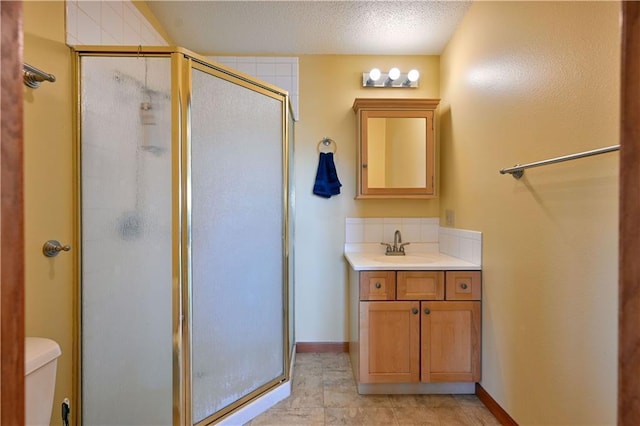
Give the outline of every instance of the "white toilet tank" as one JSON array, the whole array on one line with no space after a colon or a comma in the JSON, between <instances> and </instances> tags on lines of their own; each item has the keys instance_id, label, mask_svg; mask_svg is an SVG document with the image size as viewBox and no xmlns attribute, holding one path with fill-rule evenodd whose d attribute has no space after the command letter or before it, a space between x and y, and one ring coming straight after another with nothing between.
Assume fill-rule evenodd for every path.
<instances>
[{"instance_id":1,"label":"white toilet tank","mask_svg":"<svg viewBox=\"0 0 640 426\"><path fill-rule=\"evenodd\" d=\"M37 337L26 337L25 342L25 423L29 426L49 426L51 417L55 387L57 359L61 354L60 346L54 341L50 339Z\"/></svg>"}]
</instances>

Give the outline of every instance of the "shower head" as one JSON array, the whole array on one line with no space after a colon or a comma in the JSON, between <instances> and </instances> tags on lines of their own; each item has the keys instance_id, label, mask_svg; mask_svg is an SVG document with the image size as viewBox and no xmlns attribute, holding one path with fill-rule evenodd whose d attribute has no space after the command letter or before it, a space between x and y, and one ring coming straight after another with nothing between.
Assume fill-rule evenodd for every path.
<instances>
[{"instance_id":1,"label":"shower head","mask_svg":"<svg viewBox=\"0 0 640 426\"><path fill-rule=\"evenodd\" d=\"M163 153L164 150L161 148L157 146L153 145L143 145L140 147L142 151L149 152L155 155L159 155Z\"/></svg>"}]
</instances>

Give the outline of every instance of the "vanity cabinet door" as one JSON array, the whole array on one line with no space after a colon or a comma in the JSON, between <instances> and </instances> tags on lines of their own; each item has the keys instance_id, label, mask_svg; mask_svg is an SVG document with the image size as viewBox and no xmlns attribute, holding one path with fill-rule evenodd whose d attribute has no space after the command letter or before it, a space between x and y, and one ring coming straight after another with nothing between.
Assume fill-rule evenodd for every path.
<instances>
[{"instance_id":1,"label":"vanity cabinet door","mask_svg":"<svg viewBox=\"0 0 640 426\"><path fill-rule=\"evenodd\" d=\"M421 302L421 382L476 382L480 380L481 302L473 301L448 301L444 302Z\"/></svg>"},{"instance_id":2,"label":"vanity cabinet door","mask_svg":"<svg viewBox=\"0 0 640 426\"><path fill-rule=\"evenodd\" d=\"M414 301L397 301L395 302L360 302L360 357L359 361L360 369L359 373L361 383L397 383L418 382L420 378L420 363L419 359L420 343L420 302Z\"/></svg>"}]
</instances>

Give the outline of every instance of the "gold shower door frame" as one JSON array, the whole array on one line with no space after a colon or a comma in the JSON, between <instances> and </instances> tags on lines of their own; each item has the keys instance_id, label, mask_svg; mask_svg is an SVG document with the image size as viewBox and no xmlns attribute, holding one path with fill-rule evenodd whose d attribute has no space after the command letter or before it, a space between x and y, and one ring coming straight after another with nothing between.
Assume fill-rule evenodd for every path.
<instances>
[{"instance_id":1,"label":"gold shower door frame","mask_svg":"<svg viewBox=\"0 0 640 426\"><path fill-rule=\"evenodd\" d=\"M81 253L82 206L81 126L82 121L80 104L81 60L82 56L135 57L171 57L171 88L172 238L172 327L173 425L193 425L191 393L192 385L191 355L192 319L191 198L191 183L190 179L192 70L195 69L253 91L280 101L282 106L281 122L282 130L282 191L283 197L282 238L283 318L283 373L265 384L201 421L197 425L210 424L232 414L238 409L290 379L289 292L289 218L291 213L289 187L290 167L289 149L291 130L288 124L288 110L290 103L287 91L217 63L183 48L172 46L165 47L121 46L74 46L73 73L75 77L74 91L75 141L75 192L76 230L75 243ZM79 256L75 258L75 324L74 329L75 341L73 357L76 379L74 383L74 416L82 425L82 356L81 352L82 326L82 263Z\"/></svg>"}]
</instances>

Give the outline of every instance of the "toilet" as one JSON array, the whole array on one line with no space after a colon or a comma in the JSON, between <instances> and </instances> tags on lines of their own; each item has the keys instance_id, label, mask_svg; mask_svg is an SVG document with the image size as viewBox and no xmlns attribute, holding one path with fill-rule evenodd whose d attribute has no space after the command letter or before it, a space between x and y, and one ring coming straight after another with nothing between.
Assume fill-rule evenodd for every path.
<instances>
[{"instance_id":1,"label":"toilet","mask_svg":"<svg viewBox=\"0 0 640 426\"><path fill-rule=\"evenodd\" d=\"M57 359L61 354L60 346L54 340L38 337L26 337L25 342L25 424L29 426L49 426L51 417L55 387Z\"/></svg>"}]
</instances>

